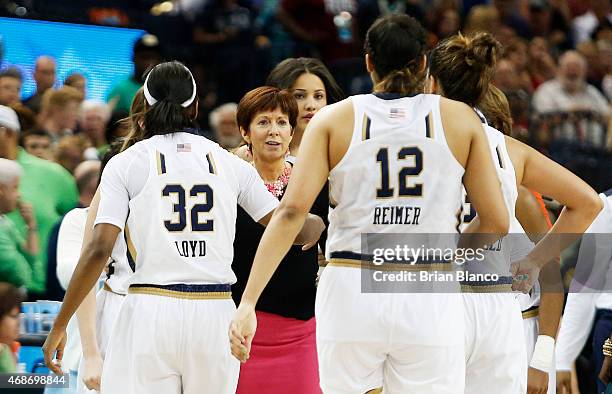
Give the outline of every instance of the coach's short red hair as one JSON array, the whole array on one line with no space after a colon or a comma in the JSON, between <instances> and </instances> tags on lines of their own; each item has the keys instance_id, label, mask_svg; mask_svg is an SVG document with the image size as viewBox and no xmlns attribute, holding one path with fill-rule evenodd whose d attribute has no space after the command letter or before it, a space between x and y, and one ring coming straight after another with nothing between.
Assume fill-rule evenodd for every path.
<instances>
[{"instance_id":1,"label":"coach's short red hair","mask_svg":"<svg viewBox=\"0 0 612 394\"><path fill-rule=\"evenodd\" d=\"M268 86L264 86L252 90L246 93L240 101L237 110L237 123L239 127L248 132L250 124L254 117L259 113L266 111L271 111L279 108L282 112L288 116L290 124L293 130L297 124L298 110L297 103L290 91Z\"/></svg>"}]
</instances>

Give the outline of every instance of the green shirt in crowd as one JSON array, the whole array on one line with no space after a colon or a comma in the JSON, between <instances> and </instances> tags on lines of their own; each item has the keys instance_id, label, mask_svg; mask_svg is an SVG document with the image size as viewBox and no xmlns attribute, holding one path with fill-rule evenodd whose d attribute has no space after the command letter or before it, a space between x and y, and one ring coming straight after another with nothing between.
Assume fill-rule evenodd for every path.
<instances>
[{"instance_id":1,"label":"green shirt in crowd","mask_svg":"<svg viewBox=\"0 0 612 394\"><path fill-rule=\"evenodd\" d=\"M131 105L132 101L138 90L142 87L142 83L136 81L131 77L120 82L112 88L107 98L107 102L111 102L115 100L118 100L115 106L115 110L124 110L129 112Z\"/></svg>"},{"instance_id":2,"label":"green shirt in crowd","mask_svg":"<svg viewBox=\"0 0 612 394\"><path fill-rule=\"evenodd\" d=\"M49 235L54 226L62 216L77 205L79 197L75 181L72 175L59 164L40 159L27 153L20 148L18 154L17 161L23 169L23 174L20 180L19 190L23 201L30 203L33 207L37 223L40 246L40 254L37 256L41 262L42 270L33 272L30 284L26 285L29 291L37 293L44 293L46 286L47 252ZM25 223L19 212L15 211L7 215L15 224L20 235L25 238L27 231Z\"/></svg>"},{"instance_id":3,"label":"green shirt in crowd","mask_svg":"<svg viewBox=\"0 0 612 394\"><path fill-rule=\"evenodd\" d=\"M15 360L8 345L0 343L0 373L16 373L16 367Z\"/></svg>"},{"instance_id":4,"label":"green shirt in crowd","mask_svg":"<svg viewBox=\"0 0 612 394\"><path fill-rule=\"evenodd\" d=\"M25 242L24 238L19 233L14 223L4 215L0 215L0 282L8 282L17 287L25 286L30 289L33 277L43 275L42 265L40 260L37 256L29 254L24 248Z\"/></svg>"}]
</instances>

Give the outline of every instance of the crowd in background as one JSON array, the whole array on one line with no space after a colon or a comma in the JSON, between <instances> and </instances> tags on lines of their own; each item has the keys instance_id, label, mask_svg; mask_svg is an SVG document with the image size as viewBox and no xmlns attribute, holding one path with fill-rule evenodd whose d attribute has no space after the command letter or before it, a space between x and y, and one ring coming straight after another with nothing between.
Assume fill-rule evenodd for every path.
<instances>
[{"instance_id":1,"label":"crowd in background","mask_svg":"<svg viewBox=\"0 0 612 394\"><path fill-rule=\"evenodd\" d=\"M111 143L125 135L127 128L120 120L127 116L132 99L143 83L142 76L148 68L169 57L178 57L193 69L199 88L201 107L198 120L205 135L229 150L243 143L236 121L236 103L249 88L263 84L270 69L285 57L311 56L322 58L346 94L366 93L372 89L362 59L363 31L379 15L395 12L411 13L428 27L430 46L458 32L489 31L505 46L503 56L498 63L494 83L510 98L514 136L527 142L575 172L599 191L609 188L612 184L607 174L612 165L608 152L612 145L612 134L608 133L612 90L612 9L610 0L497 0L490 2L443 0L428 2L415 0L397 1L342 0L280 1L193 0L174 2L169 12L153 11L160 6L144 2L128 2L128 6L107 11L128 15L124 18L97 18L94 11L87 13L90 22L147 27L152 32L141 37L133 47L134 72L109 90L106 102L87 99L85 75L75 72L62 81L56 81L56 59L41 55L36 61L33 77L37 90L29 97L23 97L21 89L23 77L16 66L9 65L0 71L0 105L12 108L17 118L3 109L0 113L0 157L18 161L25 171L20 189L22 201L32 204L40 235L40 272L34 272L28 281L14 281L39 296L60 300L62 293L49 271L58 223L65 213L75 206L87 206L97 182L94 167L81 164L101 159ZM32 17L38 7L41 15L58 19L56 6L33 2ZM27 233L27 224L18 212L8 214L24 237ZM165 24L162 28L154 23L155 17L162 21L184 19L184 23ZM173 36L172 31L188 28L189 34ZM85 5L95 8L95 1L68 8L74 10Z\"/></svg>"},{"instance_id":2,"label":"crowd in background","mask_svg":"<svg viewBox=\"0 0 612 394\"><path fill-rule=\"evenodd\" d=\"M183 61L194 71L200 97L199 123L204 135L230 150L243 143L236 119L237 103L247 90L263 85L270 70L283 58L304 56L322 58L347 95L370 92L372 85L363 64L362 44L367 27L380 15L397 12L413 15L428 28L430 46L460 31L467 34L478 31L490 31L503 44L504 53L497 65L494 82L508 97L513 118L513 134L575 172L600 192L611 187L612 143L610 104L612 97L612 6L610 0L495 0L491 1L461 0L182 0L157 4L151 1L60 2L29 1L28 17L144 28L149 32L135 43L133 52L134 72L109 90L106 102L87 99L86 76L73 72L63 81L56 81L56 60L46 55L37 59L33 76L37 89L31 97L22 97L23 75L11 64L0 71L0 158L16 161L21 168L18 207L0 207L0 280L27 289L30 299L62 300L63 291L54 272L59 223L71 208L88 206L98 185L99 161L112 143L126 134L128 126L121 121L127 116L132 99L142 84L145 70L169 57ZM7 254L2 248L20 238L30 241L35 234L39 247ZM0 11L0 15L13 15L21 2L16 1Z\"/></svg>"}]
</instances>

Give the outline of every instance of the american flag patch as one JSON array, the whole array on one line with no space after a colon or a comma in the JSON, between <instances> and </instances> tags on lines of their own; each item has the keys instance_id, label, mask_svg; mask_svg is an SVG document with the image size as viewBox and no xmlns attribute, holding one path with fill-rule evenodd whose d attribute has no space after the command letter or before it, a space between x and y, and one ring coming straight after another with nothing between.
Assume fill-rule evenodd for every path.
<instances>
[{"instance_id":1,"label":"american flag patch","mask_svg":"<svg viewBox=\"0 0 612 394\"><path fill-rule=\"evenodd\" d=\"M189 143L185 143L187 144L177 144L177 152L191 152L191 144Z\"/></svg>"},{"instance_id":2,"label":"american flag patch","mask_svg":"<svg viewBox=\"0 0 612 394\"><path fill-rule=\"evenodd\" d=\"M391 108L390 111L390 115L389 113L390 118L405 118L406 115L404 110L400 108Z\"/></svg>"}]
</instances>

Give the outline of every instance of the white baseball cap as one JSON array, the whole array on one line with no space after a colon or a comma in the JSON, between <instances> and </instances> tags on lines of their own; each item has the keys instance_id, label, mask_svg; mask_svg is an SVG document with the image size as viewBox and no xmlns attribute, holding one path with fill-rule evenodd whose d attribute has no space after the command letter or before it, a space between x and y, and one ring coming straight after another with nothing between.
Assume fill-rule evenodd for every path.
<instances>
[{"instance_id":1,"label":"white baseball cap","mask_svg":"<svg viewBox=\"0 0 612 394\"><path fill-rule=\"evenodd\" d=\"M21 131L20 130L20 123L17 115L15 111L11 108L6 106L0 105L0 126L3 126L17 132Z\"/></svg>"}]
</instances>

